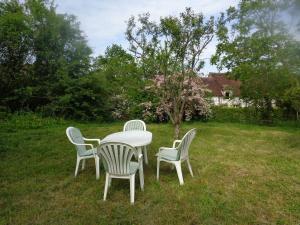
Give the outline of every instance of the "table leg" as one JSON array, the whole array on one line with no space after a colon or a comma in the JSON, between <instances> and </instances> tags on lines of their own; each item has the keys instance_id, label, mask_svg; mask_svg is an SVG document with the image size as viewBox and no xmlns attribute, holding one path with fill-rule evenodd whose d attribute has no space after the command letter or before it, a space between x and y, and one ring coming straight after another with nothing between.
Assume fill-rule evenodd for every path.
<instances>
[{"instance_id":1,"label":"table leg","mask_svg":"<svg viewBox=\"0 0 300 225\"><path fill-rule=\"evenodd\" d=\"M139 178L140 182L141 190L144 191L144 180L143 165L143 159L139 161ZM138 147L137 149L138 151L138 155L142 153L142 147Z\"/></svg>"},{"instance_id":2,"label":"table leg","mask_svg":"<svg viewBox=\"0 0 300 225\"><path fill-rule=\"evenodd\" d=\"M148 165L148 161L147 150L147 146L144 146L143 149L143 155L145 162L146 165Z\"/></svg>"}]
</instances>

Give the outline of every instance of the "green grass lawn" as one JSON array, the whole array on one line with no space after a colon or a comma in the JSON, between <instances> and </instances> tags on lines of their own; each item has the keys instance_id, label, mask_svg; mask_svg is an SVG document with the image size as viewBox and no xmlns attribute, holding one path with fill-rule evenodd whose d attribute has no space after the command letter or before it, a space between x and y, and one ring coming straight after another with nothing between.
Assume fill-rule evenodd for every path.
<instances>
[{"instance_id":1,"label":"green grass lawn","mask_svg":"<svg viewBox=\"0 0 300 225\"><path fill-rule=\"evenodd\" d=\"M26 122L26 126L13 122L3 123L0 130L0 224L193 224L300 224L300 128L270 127L224 123L187 123L183 125L181 134L194 127L199 131L190 149L190 157L195 177L191 178L186 165L183 166L185 186L180 186L175 171L167 164L161 163L160 183L156 181L156 161L155 154L160 146L168 146L172 145L173 127L167 124L150 124L147 129L153 133L153 142L148 150L150 164L144 167L145 177L145 192L140 191L138 177L136 180L135 205L130 205L129 192L129 180L113 180L106 203L102 201L104 186L104 171L102 167L100 180L95 180L95 168L93 160L87 161L86 169L80 172L77 178L73 176L75 167L76 155L75 149L68 141L65 134L65 128L69 125L78 126L86 137L104 137L110 133L122 130L122 123L107 124L63 122L59 121L55 124L46 122L38 126L31 125L35 121L18 121L22 124Z\"/></svg>"}]
</instances>

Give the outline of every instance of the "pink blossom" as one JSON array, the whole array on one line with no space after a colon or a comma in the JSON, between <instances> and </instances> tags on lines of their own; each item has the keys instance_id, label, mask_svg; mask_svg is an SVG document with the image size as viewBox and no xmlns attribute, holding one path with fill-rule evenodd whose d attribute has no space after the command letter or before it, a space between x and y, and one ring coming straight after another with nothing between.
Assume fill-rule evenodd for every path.
<instances>
[{"instance_id":1,"label":"pink blossom","mask_svg":"<svg viewBox=\"0 0 300 225\"><path fill-rule=\"evenodd\" d=\"M150 112L152 112L152 116L156 116L161 122L165 118L167 113L174 113L174 101L176 105L175 108L181 106L179 105L184 104L184 110L183 115L186 120L191 120L195 116L208 116L210 113L210 108L204 97L207 90L203 84L200 78L196 76L189 76L178 73L176 74L166 76L162 75L155 75L153 81L153 86L148 86L150 90L159 97L159 101L156 106L156 110L153 110L154 104L147 103L143 103L144 110L143 115L150 117ZM177 100L180 99L180 102Z\"/></svg>"}]
</instances>

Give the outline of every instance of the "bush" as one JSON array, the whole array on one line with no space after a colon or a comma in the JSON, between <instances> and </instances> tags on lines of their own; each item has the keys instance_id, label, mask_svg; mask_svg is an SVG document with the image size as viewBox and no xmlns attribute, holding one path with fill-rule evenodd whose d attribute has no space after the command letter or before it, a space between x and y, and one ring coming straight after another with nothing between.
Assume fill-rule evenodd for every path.
<instances>
[{"instance_id":1,"label":"bush","mask_svg":"<svg viewBox=\"0 0 300 225\"><path fill-rule=\"evenodd\" d=\"M254 109L250 108L233 108L222 106L215 106L213 107L212 108L212 115L211 120L219 122L239 122L243 123L248 122L257 122L258 120L258 115L256 115L257 113Z\"/></svg>"},{"instance_id":2,"label":"bush","mask_svg":"<svg viewBox=\"0 0 300 225\"><path fill-rule=\"evenodd\" d=\"M232 122L245 123L266 124L275 124L288 121L287 120L287 119L284 115L284 111L281 109L274 109L272 113L272 117L271 120L262 120L261 113L259 109L252 107L239 108L235 108L223 106L213 106L212 109L212 116L210 120L210 121L223 122Z\"/></svg>"},{"instance_id":3,"label":"bush","mask_svg":"<svg viewBox=\"0 0 300 225\"><path fill-rule=\"evenodd\" d=\"M46 116L57 116L69 119L83 120L88 121L86 120L106 121L110 119L110 111L109 113L110 105L109 94L105 86L106 80L102 77L95 74L91 74L84 76L77 79L70 80L61 85L57 90L63 90L62 93L49 104L39 108L36 110Z\"/></svg>"}]
</instances>

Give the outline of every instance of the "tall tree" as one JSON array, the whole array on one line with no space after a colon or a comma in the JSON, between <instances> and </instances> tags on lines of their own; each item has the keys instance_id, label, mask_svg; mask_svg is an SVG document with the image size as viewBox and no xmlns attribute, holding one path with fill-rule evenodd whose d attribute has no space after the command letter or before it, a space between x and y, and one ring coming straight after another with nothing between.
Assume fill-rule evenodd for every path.
<instances>
[{"instance_id":1,"label":"tall tree","mask_svg":"<svg viewBox=\"0 0 300 225\"><path fill-rule=\"evenodd\" d=\"M70 15L56 14L56 9L53 2L48 4L42 0L27 0L25 4L30 21L30 25L33 32L33 52L35 60L33 64L33 71L35 78L33 85L33 99L31 99L31 108L34 108L35 106L47 104L64 93L64 87L60 86L64 83L64 79L75 79L85 75L89 72L91 50L87 45L87 43L79 28L79 24L74 16ZM45 86L48 86L47 91L45 91Z\"/></svg>"},{"instance_id":2,"label":"tall tree","mask_svg":"<svg viewBox=\"0 0 300 225\"><path fill-rule=\"evenodd\" d=\"M28 0L21 2L15 0L0 2L0 37L1 41L0 56L0 67L1 103L13 110L17 110L27 108L32 110L50 103L56 100L65 93L69 80L77 79L89 73L91 49L87 45L85 38L79 28L79 24L74 16L58 14L53 3L45 0Z\"/></svg>"},{"instance_id":3,"label":"tall tree","mask_svg":"<svg viewBox=\"0 0 300 225\"><path fill-rule=\"evenodd\" d=\"M175 138L178 138L180 125L182 121L186 104L189 97L189 92L185 92L186 84L191 83L192 79L203 66L203 62L200 57L206 47L212 40L214 33L214 18L205 19L201 13L197 14L187 7L186 10L177 17L173 16L164 17L160 19L159 23L151 22L149 14L140 15L137 21L133 16L129 20L126 35L130 45L130 52L131 50L144 70L145 77L153 77L158 74L163 76L162 86L160 95L161 103L169 117L175 128ZM170 100L172 103L172 107L167 107ZM176 79L172 78L176 75Z\"/></svg>"},{"instance_id":4,"label":"tall tree","mask_svg":"<svg viewBox=\"0 0 300 225\"><path fill-rule=\"evenodd\" d=\"M13 109L17 107L23 107L26 98L30 93L30 89L26 88L26 86L30 80L30 66L29 66L33 59L32 50L32 31L29 23L29 19L25 12L24 5L19 4L18 0L7 1L0 2L0 97L0 101L1 105L7 105L14 106ZM19 96L23 96L22 101L18 101Z\"/></svg>"},{"instance_id":5,"label":"tall tree","mask_svg":"<svg viewBox=\"0 0 300 225\"><path fill-rule=\"evenodd\" d=\"M131 113L139 103L139 98L144 82L141 78L139 69L135 61L134 57L127 52L119 45L114 44L106 48L105 54L98 57L95 60L93 67L94 72L100 77L103 76L107 80L107 84L106 89L110 94L110 98L107 100L111 102L110 103L112 115L114 119L128 119Z\"/></svg>"},{"instance_id":6,"label":"tall tree","mask_svg":"<svg viewBox=\"0 0 300 225\"><path fill-rule=\"evenodd\" d=\"M114 44L111 46L107 47L104 55L101 55L95 59L94 66L94 71L97 71L103 73L107 80L112 84L111 86L115 91L122 91L121 89L129 89L138 84L132 84L138 81L138 68L136 64L133 56L128 53L119 45ZM119 90L114 87L117 85L121 86Z\"/></svg>"},{"instance_id":7,"label":"tall tree","mask_svg":"<svg viewBox=\"0 0 300 225\"><path fill-rule=\"evenodd\" d=\"M224 67L231 71L234 76L242 81L242 96L250 101L260 109L262 109L262 118L267 120L271 119L274 100L279 102L284 94L285 90L291 86L293 79L291 79L295 71L294 67L299 67L299 63L292 65L290 60L295 56L290 50L292 39L288 32L287 27L283 22L284 15L283 11L289 7L288 1L280 0L242 0L239 4L237 9L233 8L228 9L227 16L222 15L219 21L218 37L219 42L215 56L212 58L212 62L222 68Z\"/></svg>"}]
</instances>

